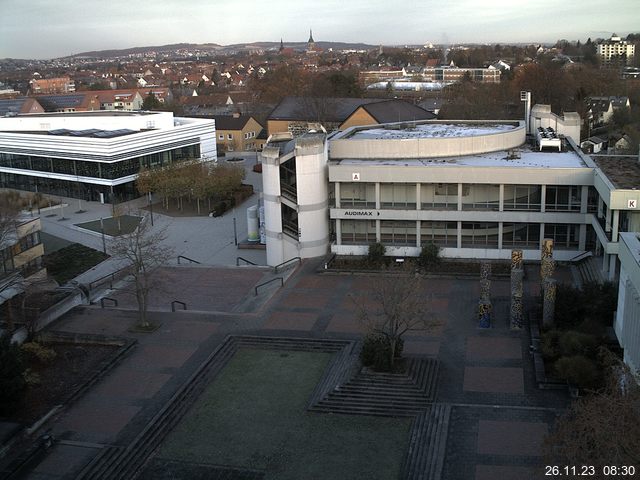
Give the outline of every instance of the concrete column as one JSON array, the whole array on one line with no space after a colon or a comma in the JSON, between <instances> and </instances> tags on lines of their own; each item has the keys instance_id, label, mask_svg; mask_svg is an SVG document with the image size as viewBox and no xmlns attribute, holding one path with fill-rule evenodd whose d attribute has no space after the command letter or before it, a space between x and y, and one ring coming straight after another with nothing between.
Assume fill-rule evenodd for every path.
<instances>
[{"instance_id":1,"label":"concrete column","mask_svg":"<svg viewBox=\"0 0 640 480\"><path fill-rule=\"evenodd\" d=\"M341 245L342 244L341 239L341 222L340 218L335 220L336 224L336 231L335 229L336 237L336 243L337 245Z\"/></svg>"},{"instance_id":2,"label":"concrete column","mask_svg":"<svg viewBox=\"0 0 640 480\"><path fill-rule=\"evenodd\" d=\"M499 187L499 211L502 212L504 211L504 184L500 184Z\"/></svg>"},{"instance_id":3,"label":"concrete column","mask_svg":"<svg viewBox=\"0 0 640 480\"><path fill-rule=\"evenodd\" d=\"M618 210L613 210L612 227L612 242L618 242L619 224L620 211Z\"/></svg>"},{"instance_id":4,"label":"concrete column","mask_svg":"<svg viewBox=\"0 0 640 480\"><path fill-rule=\"evenodd\" d=\"M602 218L603 216L603 207L604 203L601 196L598 196L597 211L597 216L598 218Z\"/></svg>"},{"instance_id":5,"label":"concrete column","mask_svg":"<svg viewBox=\"0 0 640 480\"><path fill-rule=\"evenodd\" d=\"M605 232L610 232L611 230L612 212L610 208L607 208L606 214L605 217Z\"/></svg>"},{"instance_id":6,"label":"concrete column","mask_svg":"<svg viewBox=\"0 0 640 480\"><path fill-rule=\"evenodd\" d=\"M462 205L463 189L463 185L462 183L458 183L458 211L462 211Z\"/></svg>"},{"instance_id":7,"label":"concrete column","mask_svg":"<svg viewBox=\"0 0 640 480\"><path fill-rule=\"evenodd\" d=\"M585 250L586 248L586 241L587 225L583 224L579 226L579 250Z\"/></svg>"},{"instance_id":8,"label":"concrete column","mask_svg":"<svg viewBox=\"0 0 640 480\"><path fill-rule=\"evenodd\" d=\"M582 186L581 189L581 196L580 213L584 214L588 213L588 186Z\"/></svg>"},{"instance_id":9,"label":"concrete column","mask_svg":"<svg viewBox=\"0 0 640 480\"><path fill-rule=\"evenodd\" d=\"M546 185L541 185L541 207L540 211L543 213L545 213L546 209Z\"/></svg>"},{"instance_id":10,"label":"concrete column","mask_svg":"<svg viewBox=\"0 0 640 480\"><path fill-rule=\"evenodd\" d=\"M463 222L459 221L457 223L457 248L462 248L462 232L461 234L462 223Z\"/></svg>"},{"instance_id":11,"label":"concrete column","mask_svg":"<svg viewBox=\"0 0 640 480\"><path fill-rule=\"evenodd\" d=\"M602 267L602 271L605 275L608 271L609 261L609 255L605 253L604 252L604 246L603 244L603 248Z\"/></svg>"},{"instance_id":12,"label":"concrete column","mask_svg":"<svg viewBox=\"0 0 640 480\"><path fill-rule=\"evenodd\" d=\"M381 242L381 227L380 220L376 220L376 242Z\"/></svg>"},{"instance_id":13,"label":"concrete column","mask_svg":"<svg viewBox=\"0 0 640 480\"><path fill-rule=\"evenodd\" d=\"M616 269L617 255L613 254L611 255L610 256L609 265L608 280L610 281L614 281L616 276Z\"/></svg>"},{"instance_id":14,"label":"concrete column","mask_svg":"<svg viewBox=\"0 0 640 480\"><path fill-rule=\"evenodd\" d=\"M503 222L499 222L498 225L498 249L501 250L502 250L503 246Z\"/></svg>"},{"instance_id":15,"label":"concrete column","mask_svg":"<svg viewBox=\"0 0 640 480\"><path fill-rule=\"evenodd\" d=\"M337 208L341 208L341 202L340 198L341 192L341 186L340 182L335 182L335 187L334 191L335 199L335 207Z\"/></svg>"},{"instance_id":16,"label":"concrete column","mask_svg":"<svg viewBox=\"0 0 640 480\"><path fill-rule=\"evenodd\" d=\"M540 233L539 237L540 237L539 245L539 249L541 249L543 244L545 227L544 229L545 224L541 222L540 227Z\"/></svg>"},{"instance_id":17,"label":"concrete column","mask_svg":"<svg viewBox=\"0 0 640 480\"><path fill-rule=\"evenodd\" d=\"M379 210L380 208L381 203L380 192L380 184L381 183L377 182L375 184L375 197L376 209Z\"/></svg>"},{"instance_id":18,"label":"concrete column","mask_svg":"<svg viewBox=\"0 0 640 480\"><path fill-rule=\"evenodd\" d=\"M422 242L421 241L421 222L422 221L418 220L416 222L416 245L417 247L421 247Z\"/></svg>"},{"instance_id":19,"label":"concrete column","mask_svg":"<svg viewBox=\"0 0 640 480\"><path fill-rule=\"evenodd\" d=\"M417 210L421 210L421 185L422 184L418 183L416 185L416 208Z\"/></svg>"}]
</instances>

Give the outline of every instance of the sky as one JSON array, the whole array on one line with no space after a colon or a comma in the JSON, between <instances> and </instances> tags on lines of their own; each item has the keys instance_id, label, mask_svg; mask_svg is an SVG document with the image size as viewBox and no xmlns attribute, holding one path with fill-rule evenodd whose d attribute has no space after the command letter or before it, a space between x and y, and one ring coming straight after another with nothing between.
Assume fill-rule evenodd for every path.
<instances>
[{"instance_id":1,"label":"sky","mask_svg":"<svg viewBox=\"0 0 640 480\"><path fill-rule=\"evenodd\" d=\"M600 0L420 0L389 1L385 0L172 0L155 0L146 2L123 0L0 0L0 58L49 59L87 51L183 43L216 43L222 45L266 41L306 42L311 28L316 41L362 42L374 45L394 45L440 43L551 43L559 39L580 40L610 37L613 32L623 35L640 31L640 5L637 0L618 0L610 8Z\"/></svg>"}]
</instances>

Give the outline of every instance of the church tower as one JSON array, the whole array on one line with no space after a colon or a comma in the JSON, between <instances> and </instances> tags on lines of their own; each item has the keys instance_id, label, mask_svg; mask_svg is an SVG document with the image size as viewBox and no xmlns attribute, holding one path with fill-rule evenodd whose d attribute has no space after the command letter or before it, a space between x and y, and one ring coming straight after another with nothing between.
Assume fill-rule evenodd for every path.
<instances>
[{"instance_id":1,"label":"church tower","mask_svg":"<svg viewBox=\"0 0 640 480\"><path fill-rule=\"evenodd\" d=\"M310 53L314 52L316 51L315 42L312 35L312 31L310 28L310 34L307 47L307 52Z\"/></svg>"}]
</instances>

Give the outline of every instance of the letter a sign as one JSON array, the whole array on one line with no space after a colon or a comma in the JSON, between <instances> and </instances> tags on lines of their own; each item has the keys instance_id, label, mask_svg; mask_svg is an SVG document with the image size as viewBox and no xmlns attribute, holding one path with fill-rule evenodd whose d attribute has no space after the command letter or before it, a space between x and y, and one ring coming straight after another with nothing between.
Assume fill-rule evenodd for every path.
<instances>
[{"instance_id":1,"label":"letter a sign","mask_svg":"<svg viewBox=\"0 0 640 480\"><path fill-rule=\"evenodd\" d=\"M360 181L360 174L358 173L352 173L352 181Z\"/></svg>"},{"instance_id":2,"label":"letter a sign","mask_svg":"<svg viewBox=\"0 0 640 480\"><path fill-rule=\"evenodd\" d=\"M637 207L638 202L637 200L633 200L629 199L628 202L628 209L636 209Z\"/></svg>"}]
</instances>

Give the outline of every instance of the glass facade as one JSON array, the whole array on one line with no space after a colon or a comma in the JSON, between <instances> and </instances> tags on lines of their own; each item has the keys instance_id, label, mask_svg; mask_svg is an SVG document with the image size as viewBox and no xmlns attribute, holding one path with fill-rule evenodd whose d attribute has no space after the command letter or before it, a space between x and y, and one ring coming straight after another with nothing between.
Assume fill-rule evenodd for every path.
<instances>
[{"instance_id":1,"label":"glass facade","mask_svg":"<svg viewBox=\"0 0 640 480\"><path fill-rule=\"evenodd\" d=\"M341 220L342 244L351 245L367 245L376 242L376 221L356 220Z\"/></svg>"},{"instance_id":2,"label":"glass facade","mask_svg":"<svg viewBox=\"0 0 640 480\"><path fill-rule=\"evenodd\" d=\"M149 168L183 160L200 158L200 145L198 144L157 153L114 162L102 162L54 158L42 156L30 156L8 153L0 153L0 167L4 167L43 172L107 179L116 179L137 174L142 167Z\"/></svg>"},{"instance_id":3,"label":"glass facade","mask_svg":"<svg viewBox=\"0 0 640 480\"><path fill-rule=\"evenodd\" d=\"M500 189L499 185L485 184L464 184L463 189L462 210L480 210L499 211L499 206Z\"/></svg>"},{"instance_id":4,"label":"glass facade","mask_svg":"<svg viewBox=\"0 0 640 480\"><path fill-rule=\"evenodd\" d=\"M541 211L541 187L538 185L504 185L504 211Z\"/></svg>"},{"instance_id":5,"label":"glass facade","mask_svg":"<svg viewBox=\"0 0 640 480\"><path fill-rule=\"evenodd\" d=\"M380 221L381 231L381 244L392 246L416 246L416 221L386 220Z\"/></svg>"},{"instance_id":6,"label":"glass facade","mask_svg":"<svg viewBox=\"0 0 640 480\"><path fill-rule=\"evenodd\" d=\"M365 183L356 182L352 183L340 183L340 200L341 208L355 208L372 209L376 207L375 188L375 183Z\"/></svg>"},{"instance_id":7,"label":"glass facade","mask_svg":"<svg viewBox=\"0 0 640 480\"><path fill-rule=\"evenodd\" d=\"M458 184L421 184L421 209L457 210L458 206Z\"/></svg>"},{"instance_id":8,"label":"glass facade","mask_svg":"<svg viewBox=\"0 0 640 480\"><path fill-rule=\"evenodd\" d=\"M502 244L504 249L515 247L531 249L538 249L540 244L540 224L530 223L503 223L503 235Z\"/></svg>"},{"instance_id":9,"label":"glass facade","mask_svg":"<svg viewBox=\"0 0 640 480\"><path fill-rule=\"evenodd\" d=\"M416 209L416 184L392 183L385 183L380 185L380 205L382 209Z\"/></svg>"},{"instance_id":10,"label":"glass facade","mask_svg":"<svg viewBox=\"0 0 640 480\"><path fill-rule=\"evenodd\" d=\"M421 244L432 242L441 247L457 247L457 222L453 221L443 222L436 222L422 221L420 225L420 240Z\"/></svg>"},{"instance_id":11,"label":"glass facade","mask_svg":"<svg viewBox=\"0 0 640 480\"><path fill-rule=\"evenodd\" d=\"M498 223L480 223L462 222L462 248L492 248L494 249L498 247L498 235L499 231L498 227Z\"/></svg>"},{"instance_id":12,"label":"glass facade","mask_svg":"<svg viewBox=\"0 0 640 480\"><path fill-rule=\"evenodd\" d=\"M579 212L581 204L581 186L546 186L546 196L545 207L546 211L570 211Z\"/></svg>"}]
</instances>

